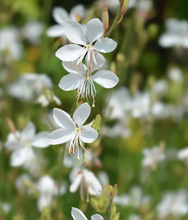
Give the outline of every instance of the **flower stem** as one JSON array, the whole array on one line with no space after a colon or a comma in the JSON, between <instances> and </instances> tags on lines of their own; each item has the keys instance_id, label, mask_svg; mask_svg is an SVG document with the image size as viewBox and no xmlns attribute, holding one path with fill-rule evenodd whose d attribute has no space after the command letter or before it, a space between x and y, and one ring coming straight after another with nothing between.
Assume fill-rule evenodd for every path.
<instances>
[{"instance_id":1,"label":"flower stem","mask_svg":"<svg viewBox=\"0 0 188 220\"><path fill-rule=\"evenodd\" d=\"M111 33L117 24L118 22L119 24L122 19L124 14L123 12L122 14L122 5L124 4L120 4L120 6L117 14L109 30L106 35L106 37L109 37ZM128 0L127 4L128 6L129 1L130 0Z\"/></svg>"}]
</instances>

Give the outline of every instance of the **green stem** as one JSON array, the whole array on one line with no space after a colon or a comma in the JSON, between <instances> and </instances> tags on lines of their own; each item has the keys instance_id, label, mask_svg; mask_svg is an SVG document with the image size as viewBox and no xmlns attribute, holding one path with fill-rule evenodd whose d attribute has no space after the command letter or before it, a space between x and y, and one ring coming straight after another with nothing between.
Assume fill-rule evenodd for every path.
<instances>
[{"instance_id":1,"label":"green stem","mask_svg":"<svg viewBox=\"0 0 188 220\"><path fill-rule=\"evenodd\" d=\"M111 208L111 206L112 202L110 198L110 202L108 212L108 220L110 220Z\"/></svg>"}]
</instances>

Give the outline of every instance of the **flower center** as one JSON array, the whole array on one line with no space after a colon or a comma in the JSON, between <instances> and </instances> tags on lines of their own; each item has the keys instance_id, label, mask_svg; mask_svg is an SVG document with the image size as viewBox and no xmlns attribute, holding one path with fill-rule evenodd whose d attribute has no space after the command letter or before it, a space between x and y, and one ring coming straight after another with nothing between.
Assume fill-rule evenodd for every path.
<instances>
[{"instance_id":1,"label":"flower center","mask_svg":"<svg viewBox=\"0 0 188 220\"><path fill-rule=\"evenodd\" d=\"M30 147L31 146L30 142L27 141L23 144L27 147Z\"/></svg>"},{"instance_id":2,"label":"flower center","mask_svg":"<svg viewBox=\"0 0 188 220\"><path fill-rule=\"evenodd\" d=\"M76 131L75 129L76 134L79 134L81 132L81 128L76 128Z\"/></svg>"},{"instance_id":3,"label":"flower center","mask_svg":"<svg viewBox=\"0 0 188 220\"><path fill-rule=\"evenodd\" d=\"M92 49L92 45L88 44L86 46L87 50L88 50Z\"/></svg>"}]
</instances>

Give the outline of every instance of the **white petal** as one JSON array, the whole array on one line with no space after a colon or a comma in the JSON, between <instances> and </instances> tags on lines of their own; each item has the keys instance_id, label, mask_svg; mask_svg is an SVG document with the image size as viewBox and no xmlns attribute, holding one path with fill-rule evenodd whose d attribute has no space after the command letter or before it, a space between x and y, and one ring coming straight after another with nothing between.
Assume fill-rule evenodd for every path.
<instances>
[{"instance_id":1,"label":"white petal","mask_svg":"<svg viewBox=\"0 0 188 220\"><path fill-rule=\"evenodd\" d=\"M85 9L83 5L81 4L79 4L75 6L71 9L71 14L75 17L76 16L80 16L81 18L84 17L85 13Z\"/></svg>"},{"instance_id":2,"label":"white petal","mask_svg":"<svg viewBox=\"0 0 188 220\"><path fill-rule=\"evenodd\" d=\"M59 85L58 86L63 90L68 91L77 89L80 81L84 78L83 77L77 74L71 73L73 74L69 74L63 77L62 78L60 81Z\"/></svg>"},{"instance_id":3,"label":"white petal","mask_svg":"<svg viewBox=\"0 0 188 220\"><path fill-rule=\"evenodd\" d=\"M104 219L101 215L97 214L91 216L91 220L104 220Z\"/></svg>"},{"instance_id":4,"label":"white petal","mask_svg":"<svg viewBox=\"0 0 188 220\"><path fill-rule=\"evenodd\" d=\"M103 66L105 62L105 58L101 54L97 52L89 51L86 56L85 61L86 61L86 65L89 66L92 64L92 72L98 69L102 66ZM95 64L94 60L95 58L96 62Z\"/></svg>"},{"instance_id":5,"label":"white petal","mask_svg":"<svg viewBox=\"0 0 188 220\"><path fill-rule=\"evenodd\" d=\"M56 123L59 127L63 128L70 129L74 130L75 128L75 124L69 115L70 114L68 114L64 111L60 109L56 108L54 108L53 111L53 116Z\"/></svg>"},{"instance_id":6,"label":"white petal","mask_svg":"<svg viewBox=\"0 0 188 220\"><path fill-rule=\"evenodd\" d=\"M70 186L69 190L71 191L69 192L73 192L72 193L77 191L78 188L81 182L83 174L82 176L82 174L78 174L74 181L73 182Z\"/></svg>"},{"instance_id":7,"label":"white petal","mask_svg":"<svg viewBox=\"0 0 188 220\"><path fill-rule=\"evenodd\" d=\"M11 142L6 142L5 144L5 148L9 150L14 150L25 147L23 145L23 144L18 141L13 141Z\"/></svg>"},{"instance_id":8,"label":"white petal","mask_svg":"<svg viewBox=\"0 0 188 220\"><path fill-rule=\"evenodd\" d=\"M47 137L48 140L51 145L55 145L64 143L70 140L72 136L72 131L70 130L60 129L58 129L50 133Z\"/></svg>"},{"instance_id":9,"label":"white petal","mask_svg":"<svg viewBox=\"0 0 188 220\"><path fill-rule=\"evenodd\" d=\"M105 58L103 57L104 56L97 52L94 53L95 57L96 61L97 61L98 67L102 67L103 66L105 62Z\"/></svg>"},{"instance_id":10,"label":"white petal","mask_svg":"<svg viewBox=\"0 0 188 220\"><path fill-rule=\"evenodd\" d=\"M105 88L112 88L119 82L119 78L112 72L107 70L101 70L97 72L92 76L92 78L93 80L100 85Z\"/></svg>"},{"instance_id":11,"label":"white petal","mask_svg":"<svg viewBox=\"0 0 188 220\"><path fill-rule=\"evenodd\" d=\"M87 23L85 27L86 29L86 35L89 42L91 44L102 36L104 32L103 24L102 23L99 19L95 18L96 19L93 19L88 22Z\"/></svg>"},{"instance_id":12,"label":"white petal","mask_svg":"<svg viewBox=\"0 0 188 220\"><path fill-rule=\"evenodd\" d=\"M170 34L166 33L162 35L161 35L159 39L159 45L162 47L166 48L171 47L179 43L179 40L177 36L173 34L169 33Z\"/></svg>"},{"instance_id":13,"label":"white petal","mask_svg":"<svg viewBox=\"0 0 188 220\"><path fill-rule=\"evenodd\" d=\"M66 21L68 20L69 16L66 10L60 7L55 7L53 10L53 16L56 22L60 24L62 24Z\"/></svg>"},{"instance_id":14,"label":"white petal","mask_svg":"<svg viewBox=\"0 0 188 220\"><path fill-rule=\"evenodd\" d=\"M93 48L98 51L103 53L107 53L112 51L116 48L117 44L115 41L109 38L100 38L102 39L98 39L94 45Z\"/></svg>"},{"instance_id":15,"label":"white petal","mask_svg":"<svg viewBox=\"0 0 188 220\"><path fill-rule=\"evenodd\" d=\"M54 25L48 29L47 32L47 36L52 37L62 37L64 34L64 30L62 25Z\"/></svg>"},{"instance_id":16,"label":"white petal","mask_svg":"<svg viewBox=\"0 0 188 220\"><path fill-rule=\"evenodd\" d=\"M33 147L41 148L45 148L49 146L49 142L47 140L47 135L51 132L45 131L41 132L39 132L39 133L35 135L36 136L32 139L31 144Z\"/></svg>"},{"instance_id":17,"label":"white petal","mask_svg":"<svg viewBox=\"0 0 188 220\"><path fill-rule=\"evenodd\" d=\"M68 61L68 62L76 60L80 55L82 51L82 47L77 45L69 44L70 45L66 45L58 49L55 54L57 58L58 57L60 60L64 61Z\"/></svg>"},{"instance_id":18,"label":"white petal","mask_svg":"<svg viewBox=\"0 0 188 220\"><path fill-rule=\"evenodd\" d=\"M84 31L81 25L78 23L74 21L70 21L68 22L64 25L64 27L65 33L70 42L77 44L84 45L87 43Z\"/></svg>"},{"instance_id":19,"label":"white petal","mask_svg":"<svg viewBox=\"0 0 188 220\"><path fill-rule=\"evenodd\" d=\"M77 65L77 59L76 61L70 62L62 62L62 64L65 69L66 70L70 73L77 73L84 74L86 73L85 66L84 67L83 63L79 63L81 64Z\"/></svg>"},{"instance_id":20,"label":"white petal","mask_svg":"<svg viewBox=\"0 0 188 220\"><path fill-rule=\"evenodd\" d=\"M32 139L35 133L35 127L33 123L32 122L28 122L28 123L21 133L21 140L26 141L31 139L31 137Z\"/></svg>"},{"instance_id":21,"label":"white petal","mask_svg":"<svg viewBox=\"0 0 188 220\"><path fill-rule=\"evenodd\" d=\"M87 104L89 103L84 102L86 103L81 104L76 110L73 115L73 119L76 123L79 126L77 127L81 127L85 122L89 116L91 111L91 107Z\"/></svg>"},{"instance_id":22,"label":"white petal","mask_svg":"<svg viewBox=\"0 0 188 220\"><path fill-rule=\"evenodd\" d=\"M86 125L87 126L83 126L82 128L81 137L83 142L86 143L91 143L97 139L98 135L97 131L93 128Z\"/></svg>"},{"instance_id":23,"label":"white petal","mask_svg":"<svg viewBox=\"0 0 188 220\"><path fill-rule=\"evenodd\" d=\"M13 152L11 156L11 165L14 166L18 166L22 165L29 159L33 158L34 156L34 154L31 148L27 147L23 147L25 148L21 148L14 151Z\"/></svg>"},{"instance_id":24,"label":"white petal","mask_svg":"<svg viewBox=\"0 0 188 220\"><path fill-rule=\"evenodd\" d=\"M85 216L79 209L72 207L71 214L74 220L88 220Z\"/></svg>"}]
</instances>

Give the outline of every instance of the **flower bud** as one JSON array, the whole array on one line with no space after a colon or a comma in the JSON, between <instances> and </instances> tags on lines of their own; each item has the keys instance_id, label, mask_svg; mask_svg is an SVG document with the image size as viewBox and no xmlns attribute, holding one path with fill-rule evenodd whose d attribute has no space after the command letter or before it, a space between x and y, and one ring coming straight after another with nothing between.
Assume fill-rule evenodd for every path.
<instances>
[{"instance_id":1,"label":"flower bud","mask_svg":"<svg viewBox=\"0 0 188 220\"><path fill-rule=\"evenodd\" d=\"M103 21L104 33L104 37L106 35L109 25L109 17L108 10L107 6L104 6L103 8L102 17Z\"/></svg>"},{"instance_id":2,"label":"flower bud","mask_svg":"<svg viewBox=\"0 0 188 220\"><path fill-rule=\"evenodd\" d=\"M112 202L116 194L118 187L118 186L119 185L115 184L113 189L110 195L110 199Z\"/></svg>"},{"instance_id":3,"label":"flower bud","mask_svg":"<svg viewBox=\"0 0 188 220\"><path fill-rule=\"evenodd\" d=\"M129 0L124 0L122 4L121 13L122 15L125 14L126 11L129 3Z\"/></svg>"}]
</instances>

